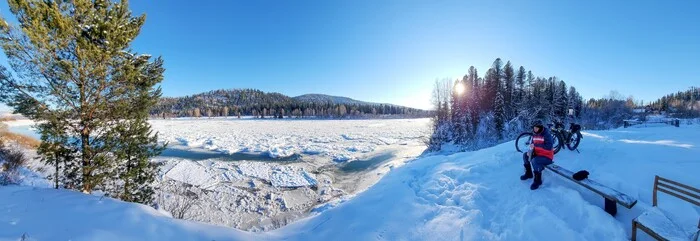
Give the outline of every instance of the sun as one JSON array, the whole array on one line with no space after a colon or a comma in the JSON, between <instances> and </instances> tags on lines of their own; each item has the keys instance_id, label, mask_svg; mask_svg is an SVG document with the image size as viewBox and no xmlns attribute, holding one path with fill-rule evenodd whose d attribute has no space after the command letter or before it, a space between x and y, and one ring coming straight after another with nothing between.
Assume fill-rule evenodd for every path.
<instances>
[{"instance_id":1,"label":"sun","mask_svg":"<svg viewBox=\"0 0 700 241\"><path fill-rule=\"evenodd\" d=\"M457 83L454 88L454 91L457 93L455 94L462 95L465 91L465 86L461 83Z\"/></svg>"}]
</instances>

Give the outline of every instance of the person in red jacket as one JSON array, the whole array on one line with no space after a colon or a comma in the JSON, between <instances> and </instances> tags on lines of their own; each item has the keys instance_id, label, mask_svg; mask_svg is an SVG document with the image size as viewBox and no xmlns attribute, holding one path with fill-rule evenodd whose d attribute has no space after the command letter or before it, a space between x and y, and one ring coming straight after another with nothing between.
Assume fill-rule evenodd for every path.
<instances>
[{"instance_id":1,"label":"person in red jacket","mask_svg":"<svg viewBox=\"0 0 700 241\"><path fill-rule=\"evenodd\" d=\"M553 163L554 152L553 151L553 138L548 129L543 126L540 121L533 126L533 136L532 143L530 146L530 151L523 155L525 174L520 177L521 180L526 180L533 177L533 170L534 172L534 179L530 189L533 190L537 189L542 183L542 172L545 166ZM531 162L529 157L532 154Z\"/></svg>"}]
</instances>

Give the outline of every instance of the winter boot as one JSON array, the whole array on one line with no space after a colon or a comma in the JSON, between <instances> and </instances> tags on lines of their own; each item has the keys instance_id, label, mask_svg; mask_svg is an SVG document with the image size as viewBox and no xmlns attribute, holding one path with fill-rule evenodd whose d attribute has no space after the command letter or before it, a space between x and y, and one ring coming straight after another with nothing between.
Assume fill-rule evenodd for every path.
<instances>
[{"instance_id":1,"label":"winter boot","mask_svg":"<svg viewBox=\"0 0 700 241\"><path fill-rule=\"evenodd\" d=\"M532 190L533 190L537 189L542 183L542 172L539 172L535 171L534 174L534 179L532 184L530 188Z\"/></svg>"},{"instance_id":2,"label":"winter boot","mask_svg":"<svg viewBox=\"0 0 700 241\"><path fill-rule=\"evenodd\" d=\"M533 177L532 168L531 170L531 166L528 162L528 164L524 164L525 172L525 174L520 176L520 180L525 180L529 179Z\"/></svg>"}]
</instances>

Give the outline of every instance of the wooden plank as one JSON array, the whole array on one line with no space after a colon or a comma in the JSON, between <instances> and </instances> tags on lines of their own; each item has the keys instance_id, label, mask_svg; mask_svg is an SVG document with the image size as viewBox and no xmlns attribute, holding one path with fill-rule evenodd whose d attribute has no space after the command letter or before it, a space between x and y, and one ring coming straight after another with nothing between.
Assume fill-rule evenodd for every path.
<instances>
[{"instance_id":1,"label":"wooden plank","mask_svg":"<svg viewBox=\"0 0 700 241\"><path fill-rule=\"evenodd\" d=\"M700 189L695 188L691 186L686 185L672 180L664 178L659 176L659 180L663 182L667 182L672 184L678 186L682 187L695 192L700 193Z\"/></svg>"},{"instance_id":2,"label":"wooden plank","mask_svg":"<svg viewBox=\"0 0 700 241\"><path fill-rule=\"evenodd\" d=\"M657 205L657 195L659 179L660 178L657 174L655 177L655 178L653 190L653 205L651 206L656 207Z\"/></svg>"},{"instance_id":3,"label":"wooden plank","mask_svg":"<svg viewBox=\"0 0 700 241\"><path fill-rule=\"evenodd\" d=\"M700 200L700 196L681 189L664 183L659 183L658 186L664 190L660 189L658 191L662 191L670 195L672 195L679 198L688 198L678 194L681 193L694 198ZM700 202L699 202L695 200L683 199L688 201L697 206L700 206ZM668 191L668 189L672 190L677 192L672 192Z\"/></svg>"},{"instance_id":4,"label":"wooden plank","mask_svg":"<svg viewBox=\"0 0 700 241\"><path fill-rule=\"evenodd\" d=\"M674 196L685 201L689 202L693 204L697 204L694 201L684 196L675 194L675 195L671 192L670 191L660 187L660 188L657 189L660 191L662 191L669 194Z\"/></svg>"},{"instance_id":5,"label":"wooden plank","mask_svg":"<svg viewBox=\"0 0 700 241\"><path fill-rule=\"evenodd\" d=\"M573 172L563 168L555 164L550 164L545 167L553 172L558 174L580 185L585 187L594 192L610 200L614 200L621 205L629 209L631 209L637 202L637 200L625 194L594 181L590 179L586 179L579 181L573 179Z\"/></svg>"},{"instance_id":6,"label":"wooden plank","mask_svg":"<svg viewBox=\"0 0 700 241\"><path fill-rule=\"evenodd\" d=\"M669 240L663 237L662 237L654 231L648 228L642 224L640 223L638 223L637 227L649 235L657 240L665 241L669 241Z\"/></svg>"}]
</instances>

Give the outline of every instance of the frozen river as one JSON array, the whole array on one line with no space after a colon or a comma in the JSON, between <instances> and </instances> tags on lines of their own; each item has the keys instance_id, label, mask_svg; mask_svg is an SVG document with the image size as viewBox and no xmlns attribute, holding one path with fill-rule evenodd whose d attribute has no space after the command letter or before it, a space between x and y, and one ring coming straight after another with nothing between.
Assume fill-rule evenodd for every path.
<instances>
[{"instance_id":1,"label":"frozen river","mask_svg":"<svg viewBox=\"0 0 700 241\"><path fill-rule=\"evenodd\" d=\"M392 169L398 167L420 155L425 149L424 140L428 138L430 123L428 119L364 120L278 120L204 118L200 119L183 119L151 120L152 128L159 133L159 142L168 143L168 148L152 161L164 162L157 184L159 191L157 203L168 211L182 208L183 203L192 203L182 214L182 218L255 231L275 229L293 221L324 210L350 198L374 184ZM39 138L29 122L10 124L11 131Z\"/></svg>"}]
</instances>

